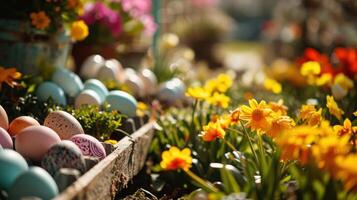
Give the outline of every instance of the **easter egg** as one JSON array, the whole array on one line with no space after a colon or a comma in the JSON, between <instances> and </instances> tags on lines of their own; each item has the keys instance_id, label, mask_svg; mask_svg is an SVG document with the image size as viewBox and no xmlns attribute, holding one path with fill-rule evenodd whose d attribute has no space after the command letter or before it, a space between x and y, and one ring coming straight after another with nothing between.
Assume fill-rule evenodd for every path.
<instances>
[{"instance_id":1,"label":"easter egg","mask_svg":"<svg viewBox=\"0 0 357 200\"><path fill-rule=\"evenodd\" d=\"M134 95L139 96L143 96L145 91L144 84L143 82L134 70L130 68L126 68L125 71L126 78L125 83L125 84Z\"/></svg>"},{"instance_id":2,"label":"easter egg","mask_svg":"<svg viewBox=\"0 0 357 200\"><path fill-rule=\"evenodd\" d=\"M84 134L84 131L80 123L70 114L64 111L53 111L45 118L44 122L44 126L48 127L55 131L59 136L62 139L68 139L74 135L79 134Z\"/></svg>"},{"instance_id":3,"label":"easter egg","mask_svg":"<svg viewBox=\"0 0 357 200\"><path fill-rule=\"evenodd\" d=\"M67 140L64 140L56 144L47 152L42 160L41 165L48 172L53 176L55 175L57 171L61 168L73 168L79 170L82 174L85 173L86 168L85 163L85 161L81 151L77 145L72 142Z\"/></svg>"},{"instance_id":4,"label":"easter egg","mask_svg":"<svg viewBox=\"0 0 357 200\"><path fill-rule=\"evenodd\" d=\"M54 145L61 141L60 138L56 132L49 128L45 126L31 126L24 129L18 134L16 136L15 147L16 151L20 153L22 156L27 157L33 160L37 161L41 160L47 151Z\"/></svg>"},{"instance_id":5,"label":"easter egg","mask_svg":"<svg viewBox=\"0 0 357 200\"><path fill-rule=\"evenodd\" d=\"M8 193L9 199L14 200L18 200L22 199L26 197L37 197L44 200L49 200L57 196L59 192L56 184L52 177L43 169L39 167L30 167L29 170L24 172L17 177L10 189Z\"/></svg>"},{"instance_id":6,"label":"easter egg","mask_svg":"<svg viewBox=\"0 0 357 200\"><path fill-rule=\"evenodd\" d=\"M122 66L121 65L118 61L114 59L109 59L111 60L107 60L104 64L99 70L97 75L98 79L102 80L103 81L111 80L113 81L120 82L119 78L119 74L120 74L122 70Z\"/></svg>"},{"instance_id":7,"label":"easter egg","mask_svg":"<svg viewBox=\"0 0 357 200\"><path fill-rule=\"evenodd\" d=\"M170 80L162 84L161 85L159 89L158 96L160 100L168 101L170 102L174 102L183 98L184 97L185 87L183 83L180 79L175 78L175 79Z\"/></svg>"},{"instance_id":8,"label":"easter egg","mask_svg":"<svg viewBox=\"0 0 357 200\"><path fill-rule=\"evenodd\" d=\"M96 79L88 79L84 84L84 90L88 90L87 89L95 91L99 96L101 100L101 104L103 102L105 98L108 94L108 90L104 84L100 81Z\"/></svg>"},{"instance_id":9,"label":"easter egg","mask_svg":"<svg viewBox=\"0 0 357 200\"><path fill-rule=\"evenodd\" d=\"M13 142L8 132L4 129L0 127L0 143L3 148L5 148L12 149L13 147Z\"/></svg>"},{"instance_id":10,"label":"easter egg","mask_svg":"<svg viewBox=\"0 0 357 200\"><path fill-rule=\"evenodd\" d=\"M5 149L0 151L0 189L7 191L11 186L15 180L20 174L28 169L28 165L25 159L17 152L13 150L7 149Z\"/></svg>"},{"instance_id":11,"label":"easter egg","mask_svg":"<svg viewBox=\"0 0 357 200\"><path fill-rule=\"evenodd\" d=\"M102 159L106 157L106 153L104 148L102 144L95 138L92 136L84 134L78 134L80 135L76 135L70 138L70 140L78 146L81 150L83 155L87 156L91 156L96 157L100 159Z\"/></svg>"},{"instance_id":12,"label":"easter egg","mask_svg":"<svg viewBox=\"0 0 357 200\"><path fill-rule=\"evenodd\" d=\"M87 79L96 77L97 74L99 70L104 64L105 60L102 56L98 55L93 55L89 57L83 62L83 63L81 67L80 74L82 77Z\"/></svg>"},{"instance_id":13,"label":"easter egg","mask_svg":"<svg viewBox=\"0 0 357 200\"><path fill-rule=\"evenodd\" d=\"M58 68L52 76L52 81L61 87L66 94L71 97L74 97L78 95L83 88L83 84L79 76L72 72L66 69L60 68Z\"/></svg>"},{"instance_id":14,"label":"easter egg","mask_svg":"<svg viewBox=\"0 0 357 200\"><path fill-rule=\"evenodd\" d=\"M101 105L101 101L100 97L95 91L91 90L84 90L76 97L75 102L75 108L79 108L83 105L97 105L97 106Z\"/></svg>"},{"instance_id":15,"label":"easter egg","mask_svg":"<svg viewBox=\"0 0 357 200\"><path fill-rule=\"evenodd\" d=\"M33 118L29 116L22 116L15 118L10 124L9 129L8 131L11 136L15 136L16 135L20 132L25 128L30 127L28 126L33 126L37 125L38 126L40 125L38 121Z\"/></svg>"},{"instance_id":16,"label":"easter egg","mask_svg":"<svg viewBox=\"0 0 357 200\"><path fill-rule=\"evenodd\" d=\"M8 117L6 112L2 106L0 104L0 127L4 128L6 130L8 129L9 125Z\"/></svg>"},{"instance_id":17,"label":"easter egg","mask_svg":"<svg viewBox=\"0 0 357 200\"><path fill-rule=\"evenodd\" d=\"M51 97L53 101L57 104L66 105L67 103L64 91L56 84L52 82L42 82L38 87L36 91L36 95L40 102L41 101L45 101L49 98Z\"/></svg>"},{"instance_id":18,"label":"easter egg","mask_svg":"<svg viewBox=\"0 0 357 200\"><path fill-rule=\"evenodd\" d=\"M106 101L109 105L110 103L110 110L117 110L123 114L128 116L131 117L135 116L136 114L137 102L135 98L131 95L125 92L117 90L116 90L109 92L109 93L106 98L105 103Z\"/></svg>"},{"instance_id":19,"label":"easter egg","mask_svg":"<svg viewBox=\"0 0 357 200\"><path fill-rule=\"evenodd\" d=\"M144 69L140 71L139 75L144 84L144 89L148 95L152 95L155 94L157 86L157 79L155 75L151 70L147 69Z\"/></svg>"}]
</instances>

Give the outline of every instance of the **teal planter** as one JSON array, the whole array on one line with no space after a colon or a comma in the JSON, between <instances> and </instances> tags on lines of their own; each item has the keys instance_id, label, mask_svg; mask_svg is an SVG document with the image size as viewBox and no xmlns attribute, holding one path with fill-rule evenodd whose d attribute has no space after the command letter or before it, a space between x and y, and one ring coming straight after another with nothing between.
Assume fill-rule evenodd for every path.
<instances>
[{"instance_id":1,"label":"teal planter","mask_svg":"<svg viewBox=\"0 0 357 200\"><path fill-rule=\"evenodd\" d=\"M0 66L7 67L14 67L24 74L39 74L41 71L56 67L65 67L65 63L70 49L70 39L64 32L48 35L40 31L33 29L28 22L13 20L0 19Z\"/></svg>"}]
</instances>

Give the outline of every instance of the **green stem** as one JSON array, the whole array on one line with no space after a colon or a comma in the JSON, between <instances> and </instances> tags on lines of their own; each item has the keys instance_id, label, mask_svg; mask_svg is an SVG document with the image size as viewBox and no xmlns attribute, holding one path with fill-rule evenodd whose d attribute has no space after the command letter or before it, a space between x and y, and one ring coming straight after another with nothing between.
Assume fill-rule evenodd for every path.
<instances>
[{"instance_id":1,"label":"green stem","mask_svg":"<svg viewBox=\"0 0 357 200\"><path fill-rule=\"evenodd\" d=\"M211 191L209 192L214 192L216 193L220 191L213 185L213 184L209 182L204 180L192 172L193 171L188 170L184 172L186 172L187 176L188 175L195 181L201 185L205 187L209 190Z\"/></svg>"},{"instance_id":2,"label":"green stem","mask_svg":"<svg viewBox=\"0 0 357 200\"><path fill-rule=\"evenodd\" d=\"M250 137L243 123L241 121L241 125L243 129L243 132L247 138L249 143L249 145L254 156L257 164L259 164L259 160L254 148L253 149L253 145Z\"/></svg>"},{"instance_id":3,"label":"green stem","mask_svg":"<svg viewBox=\"0 0 357 200\"><path fill-rule=\"evenodd\" d=\"M234 146L234 145L225 139L224 138L222 139L227 145L228 146L234 151L238 151Z\"/></svg>"},{"instance_id":4,"label":"green stem","mask_svg":"<svg viewBox=\"0 0 357 200\"><path fill-rule=\"evenodd\" d=\"M191 130L191 134L194 130L194 122L196 109L199 101L196 99L195 98L195 102L194 102L192 111L191 116L191 128L190 126Z\"/></svg>"}]
</instances>

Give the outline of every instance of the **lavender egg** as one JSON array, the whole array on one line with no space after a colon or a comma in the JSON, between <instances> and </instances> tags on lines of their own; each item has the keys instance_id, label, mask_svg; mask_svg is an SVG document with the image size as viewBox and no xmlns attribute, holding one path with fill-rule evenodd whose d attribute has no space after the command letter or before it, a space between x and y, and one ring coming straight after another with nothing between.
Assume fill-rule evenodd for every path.
<instances>
[{"instance_id":1,"label":"lavender egg","mask_svg":"<svg viewBox=\"0 0 357 200\"><path fill-rule=\"evenodd\" d=\"M82 152L83 155L88 156L96 157L100 159L102 159L106 157L106 153L104 148L102 144L95 138L92 136L84 134L78 134L80 135L75 135L69 139L73 142L79 147Z\"/></svg>"},{"instance_id":2,"label":"lavender egg","mask_svg":"<svg viewBox=\"0 0 357 200\"><path fill-rule=\"evenodd\" d=\"M0 145L4 148L12 149L13 147L13 142L10 136L6 130L0 127Z\"/></svg>"},{"instance_id":3,"label":"lavender egg","mask_svg":"<svg viewBox=\"0 0 357 200\"><path fill-rule=\"evenodd\" d=\"M43 168L53 176L57 173L56 172L60 170L60 168L73 168L78 170L83 174L86 170L85 161L81 151L78 146L71 141L65 140L64 140L51 147L51 149L47 152L42 160L41 164Z\"/></svg>"}]
</instances>

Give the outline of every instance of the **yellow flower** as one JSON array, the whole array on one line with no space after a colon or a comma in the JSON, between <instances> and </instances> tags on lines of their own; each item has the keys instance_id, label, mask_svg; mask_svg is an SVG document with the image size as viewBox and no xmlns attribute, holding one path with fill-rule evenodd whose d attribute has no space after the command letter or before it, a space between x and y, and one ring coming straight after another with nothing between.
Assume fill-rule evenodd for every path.
<instances>
[{"instance_id":1,"label":"yellow flower","mask_svg":"<svg viewBox=\"0 0 357 200\"><path fill-rule=\"evenodd\" d=\"M237 108L231 112L230 115L230 121L231 125L233 125L238 124L238 123L240 119L240 112L241 112L240 108Z\"/></svg>"},{"instance_id":2,"label":"yellow flower","mask_svg":"<svg viewBox=\"0 0 357 200\"><path fill-rule=\"evenodd\" d=\"M44 11L41 11L37 13L36 12L32 12L30 15L32 25L39 29L43 30L48 27L51 21L49 17L46 15Z\"/></svg>"},{"instance_id":3,"label":"yellow flower","mask_svg":"<svg viewBox=\"0 0 357 200\"><path fill-rule=\"evenodd\" d=\"M284 131L289 129L296 125L295 124L294 120L289 117L290 116L278 116L272 120L272 124L270 130L267 131L267 135L268 135L273 138L277 137L280 134Z\"/></svg>"},{"instance_id":4,"label":"yellow flower","mask_svg":"<svg viewBox=\"0 0 357 200\"><path fill-rule=\"evenodd\" d=\"M321 86L326 85L331 83L332 79L332 75L328 73L325 73L323 74L315 80L315 84L318 86Z\"/></svg>"},{"instance_id":5,"label":"yellow flower","mask_svg":"<svg viewBox=\"0 0 357 200\"><path fill-rule=\"evenodd\" d=\"M344 183L345 188L348 190L352 190L357 191L357 169L356 165L357 161L357 154L350 154L352 155L344 156L340 156L336 158L336 162L339 169L337 173L337 178L342 179Z\"/></svg>"},{"instance_id":6,"label":"yellow flower","mask_svg":"<svg viewBox=\"0 0 357 200\"><path fill-rule=\"evenodd\" d=\"M240 119L247 122L247 126L251 128L253 131L257 131L259 133L262 131L266 132L270 129L271 125L271 117L272 109L268 108L265 101L261 101L258 105L258 103L255 99L251 99L250 101L249 99L249 106L243 105L241 108Z\"/></svg>"},{"instance_id":7,"label":"yellow flower","mask_svg":"<svg viewBox=\"0 0 357 200\"><path fill-rule=\"evenodd\" d=\"M203 126L203 130L201 134L202 134L202 139L207 142L210 142L218 138L219 138L223 139L225 136L225 132L221 125L218 121L214 122L209 122L208 125Z\"/></svg>"},{"instance_id":8,"label":"yellow flower","mask_svg":"<svg viewBox=\"0 0 357 200\"><path fill-rule=\"evenodd\" d=\"M273 79L271 79L267 78L266 80L265 78L264 84L264 88L267 90L271 91L276 94L277 94L281 93L282 89L282 87L280 83Z\"/></svg>"},{"instance_id":9,"label":"yellow flower","mask_svg":"<svg viewBox=\"0 0 357 200\"><path fill-rule=\"evenodd\" d=\"M16 68L10 68L6 69L2 67L0 67L0 90L3 82L4 84L4 82L10 86L10 87L14 87L15 86L19 84L14 80L19 79L20 79L22 75L20 72L17 72Z\"/></svg>"},{"instance_id":10,"label":"yellow flower","mask_svg":"<svg viewBox=\"0 0 357 200\"><path fill-rule=\"evenodd\" d=\"M351 122L347 117L344 121L343 126L339 125L335 125L333 128L336 133L341 136L344 136L346 135L353 136L351 135L357 133L357 126L352 126L352 123Z\"/></svg>"},{"instance_id":11,"label":"yellow flower","mask_svg":"<svg viewBox=\"0 0 357 200\"><path fill-rule=\"evenodd\" d=\"M327 95L326 98L327 101L326 106L329 110L329 112L333 115L334 115L339 121L344 113L344 111L340 109L338 105L335 101L333 96L331 96Z\"/></svg>"},{"instance_id":12,"label":"yellow flower","mask_svg":"<svg viewBox=\"0 0 357 200\"><path fill-rule=\"evenodd\" d=\"M311 115L307 120L308 124L311 126L315 126L320 125L320 124L323 119L321 113L322 115L322 111L321 107L318 111L311 113Z\"/></svg>"},{"instance_id":13,"label":"yellow flower","mask_svg":"<svg viewBox=\"0 0 357 200\"><path fill-rule=\"evenodd\" d=\"M162 162L161 160L160 166L165 170L174 170L183 169L184 171L188 171L192 164L191 150L187 148L181 150L176 147L172 147L168 150L163 152L162 155Z\"/></svg>"},{"instance_id":14,"label":"yellow flower","mask_svg":"<svg viewBox=\"0 0 357 200\"><path fill-rule=\"evenodd\" d=\"M226 108L228 107L230 102L230 98L227 96L223 94L217 93L217 92L212 95L214 96L209 97L207 101L209 101L207 102L213 105L218 106L222 108Z\"/></svg>"},{"instance_id":15,"label":"yellow flower","mask_svg":"<svg viewBox=\"0 0 357 200\"><path fill-rule=\"evenodd\" d=\"M197 99L207 99L210 95L211 94L204 89L205 88L199 87L195 87L193 88L191 87L187 89L186 96L187 96Z\"/></svg>"},{"instance_id":16,"label":"yellow flower","mask_svg":"<svg viewBox=\"0 0 357 200\"><path fill-rule=\"evenodd\" d=\"M110 140L103 141L106 143L114 145L118 143L118 141L109 139Z\"/></svg>"},{"instance_id":17,"label":"yellow flower","mask_svg":"<svg viewBox=\"0 0 357 200\"><path fill-rule=\"evenodd\" d=\"M303 63L303 64L300 70L301 75L306 76L315 75L319 75L321 71L321 68L319 63L314 61L311 61L307 62Z\"/></svg>"},{"instance_id":18,"label":"yellow flower","mask_svg":"<svg viewBox=\"0 0 357 200\"><path fill-rule=\"evenodd\" d=\"M142 117L145 115L146 111L148 111L148 107L145 103L141 102L138 102L137 104L137 108L136 112L137 116Z\"/></svg>"},{"instance_id":19,"label":"yellow flower","mask_svg":"<svg viewBox=\"0 0 357 200\"><path fill-rule=\"evenodd\" d=\"M344 90L348 91L353 88L354 84L353 81L346 76L342 73L341 73L337 75L334 80L334 84L337 84L341 86Z\"/></svg>"},{"instance_id":20,"label":"yellow flower","mask_svg":"<svg viewBox=\"0 0 357 200\"><path fill-rule=\"evenodd\" d=\"M314 105L302 105L301 109L300 110L299 118L301 119L309 125L312 126L318 125L320 124L322 120L322 115L321 117L322 111L321 107L317 112Z\"/></svg>"},{"instance_id":21,"label":"yellow flower","mask_svg":"<svg viewBox=\"0 0 357 200\"><path fill-rule=\"evenodd\" d=\"M212 79L207 81L204 86L204 89L209 92L212 93L218 92L223 93L224 93L232 86L233 82L233 80L228 76L230 75L224 74L220 74L216 79Z\"/></svg>"},{"instance_id":22,"label":"yellow flower","mask_svg":"<svg viewBox=\"0 0 357 200\"><path fill-rule=\"evenodd\" d=\"M287 115L288 107L284 105L284 101L281 99L277 102L269 102L268 105L274 113L276 113L280 115Z\"/></svg>"},{"instance_id":23,"label":"yellow flower","mask_svg":"<svg viewBox=\"0 0 357 200\"><path fill-rule=\"evenodd\" d=\"M89 32L88 27L83 20L80 20L73 22L71 26L71 32L70 34L72 39L78 41L83 40L88 36Z\"/></svg>"},{"instance_id":24,"label":"yellow flower","mask_svg":"<svg viewBox=\"0 0 357 200\"><path fill-rule=\"evenodd\" d=\"M357 116L357 111L356 111L352 114L355 116Z\"/></svg>"},{"instance_id":25,"label":"yellow flower","mask_svg":"<svg viewBox=\"0 0 357 200\"><path fill-rule=\"evenodd\" d=\"M309 105L309 104L307 105L302 105L302 107L300 109L299 114L299 118L303 120L304 120L308 119L311 114L311 113L316 112L315 106L313 105Z\"/></svg>"}]
</instances>

